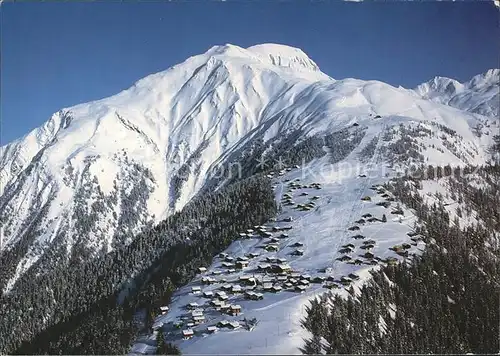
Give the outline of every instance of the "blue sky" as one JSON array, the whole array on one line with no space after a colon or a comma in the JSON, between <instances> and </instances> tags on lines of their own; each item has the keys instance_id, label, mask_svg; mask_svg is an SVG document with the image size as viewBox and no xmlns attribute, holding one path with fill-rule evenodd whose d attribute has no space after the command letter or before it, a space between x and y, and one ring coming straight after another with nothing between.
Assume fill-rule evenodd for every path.
<instances>
[{"instance_id":1,"label":"blue sky","mask_svg":"<svg viewBox=\"0 0 500 356\"><path fill-rule=\"evenodd\" d=\"M410 88L437 75L451 77L463 81L490 68L498 68L500 55L498 17L500 12L490 2L373 2L245 1L235 2L162 2L158 1L98 2L3 3L1 7L1 121L0 144L5 144L39 126L60 108L109 96L129 87L137 80L149 74L164 70L190 56L204 52L213 45L229 43L245 47L259 43L280 43L302 48L327 74L337 79L348 77L363 79L375 79Z\"/></svg>"}]
</instances>

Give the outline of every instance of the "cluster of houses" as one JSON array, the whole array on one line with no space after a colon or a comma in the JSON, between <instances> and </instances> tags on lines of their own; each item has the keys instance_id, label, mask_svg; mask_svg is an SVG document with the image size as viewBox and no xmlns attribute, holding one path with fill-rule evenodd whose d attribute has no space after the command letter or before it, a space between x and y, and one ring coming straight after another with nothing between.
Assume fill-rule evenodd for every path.
<instances>
[{"instance_id":1,"label":"cluster of houses","mask_svg":"<svg viewBox=\"0 0 500 356\"><path fill-rule=\"evenodd\" d=\"M389 257L385 259L375 256L372 251L377 243L373 239L365 240L366 237L360 234L355 234L350 237L355 240L364 240L359 247L363 251L357 256L361 258L354 258L349 255L354 253L355 245L351 243L343 245L341 249L338 252L342 254L337 260L351 264L359 265L366 264L376 265L383 262L389 265L393 265L397 263L398 259L394 257ZM416 246L421 239L416 232L407 234L411 237L412 243L405 243L389 248L404 258L409 256L409 249L411 249L412 245ZM361 229L358 225L364 225L365 223L382 222L386 221L385 214L381 219L374 217L370 213L366 213L358 220L354 222L357 224L348 228L349 231L357 231ZM375 190L386 201L376 203L377 206L381 206L385 208L389 207L394 198L390 196L382 186L378 185L373 185L370 189ZM405 215L400 207L393 211L392 214L396 214ZM364 196L361 200L366 201L370 201L372 200L370 196Z\"/></svg>"},{"instance_id":2,"label":"cluster of houses","mask_svg":"<svg viewBox=\"0 0 500 356\"><path fill-rule=\"evenodd\" d=\"M284 291L303 293L314 284L320 284L327 289L347 287L354 281L358 280L359 276L353 273L337 279L332 276L312 276L293 271L286 258L273 256L262 257L259 252L252 252L241 256L231 256L227 253L219 253L219 265L217 269L209 273L205 267L198 268L201 275L201 285L191 286L191 294L207 300L200 305L194 302L186 306L190 313L182 319L189 320L181 335L186 339L192 338L195 334L194 328L204 323L213 325L207 326L205 333L213 333L223 328L232 329L237 329L244 326L239 320L221 320L210 323L210 317L206 318L204 313L208 309L229 316L238 316L243 312L238 300L258 301L265 298L266 293L280 293ZM293 226L279 226L278 219L273 219L274 226L259 225L239 233L240 238L263 238L263 243L260 247L264 250L270 252L278 252L280 248L280 243L290 236L285 232ZM351 243L344 245L339 251L342 255L337 260L353 264L377 264L382 261L390 264L398 262L397 258L389 258L384 261L372 253L377 241L370 239L366 240L361 234L353 234L353 240L363 240L359 247L361 251L358 258L351 257L357 247ZM309 197L309 192L302 192L298 195L305 197L307 203L301 204L296 204L293 199L292 192L298 189L306 188L321 189L321 185L317 182L307 185L301 184L299 179L288 181L288 192L283 195L282 204L306 211L315 208L315 202L320 196ZM294 256L300 256L304 255L303 245L300 241L287 246L292 248L289 255ZM369 222L383 221L369 214L365 214L355 223L359 225ZM399 254L407 252L408 244L404 244L400 246L394 246L394 251ZM379 186L371 186L381 194L388 194ZM285 217L280 222L293 222L293 217ZM350 231L360 230L359 226L355 225L349 228ZM276 174L283 175L288 169L284 169ZM202 285L207 287L214 284L218 286L202 289ZM361 200L371 201L371 197L365 197ZM418 235L413 235L411 239L418 239ZM182 327L185 323L178 323L178 328ZM269 176L274 177L276 173L271 172ZM169 311L162 309L162 313Z\"/></svg>"}]
</instances>

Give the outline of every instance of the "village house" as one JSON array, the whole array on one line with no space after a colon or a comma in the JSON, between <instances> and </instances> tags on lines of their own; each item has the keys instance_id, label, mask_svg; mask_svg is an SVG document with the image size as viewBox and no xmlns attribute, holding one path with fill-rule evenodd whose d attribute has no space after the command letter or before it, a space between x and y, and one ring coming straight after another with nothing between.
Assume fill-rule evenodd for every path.
<instances>
[{"instance_id":1,"label":"village house","mask_svg":"<svg viewBox=\"0 0 500 356\"><path fill-rule=\"evenodd\" d=\"M260 254L258 253L250 253L246 255L250 258L255 258L260 256Z\"/></svg>"},{"instance_id":2,"label":"village house","mask_svg":"<svg viewBox=\"0 0 500 356\"><path fill-rule=\"evenodd\" d=\"M311 276L307 274L304 274L300 275L300 277L301 279L310 281L311 280Z\"/></svg>"},{"instance_id":3,"label":"village house","mask_svg":"<svg viewBox=\"0 0 500 356\"><path fill-rule=\"evenodd\" d=\"M365 237L365 236L358 234L351 237L354 239L364 239Z\"/></svg>"},{"instance_id":4,"label":"village house","mask_svg":"<svg viewBox=\"0 0 500 356\"><path fill-rule=\"evenodd\" d=\"M219 258L224 259L228 256L228 254L223 252L219 254Z\"/></svg>"},{"instance_id":5,"label":"village house","mask_svg":"<svg viewBox=\"0 0 500 356\"><path fill-rule=\"evenodd\" d=\"M357 274L353 273L351 273L347 276L353 280L359 280L360 278Z\"/></svg>"},{"instance_id":6,"label":"village house","mask_svg":"<svg viewBox=\"0 0 500 356\"><path fill-rule=\"evenodd\" d=\"M242 291L242 287L239 285L233 285L231 291L231 292L235 294L237 293L241 293Z\"/></svg>"},{"instance_id":7,"label":"village house","mask_svg":"<svg viewBox=\"0 0 500 356\"><path fill-rule=\"evenodd\" d=\"M183 336L184 340L186 340L191 339L194 335L194 331L191 329L185 329L187 330L183 330Z\"/></svg>"},{"instance_id":8,"label":"village house","mask_svg":"<svg viewBox=\"0 0 500 356\"><path fill-rule=\"evenodd\" d=\"M273 286L274 285L270 282L267 282L263 284L263 290L267 291L271 291L271 290Z\"/></svg>"},{"instance_id":9,"label":"village house","mask_svg":"<svg viewBox=\"0 0 500 356\"><path fill-rule=\"evenodd\" d=\"M218 330L217 326L208 326L207 329L207 333L212 334L217 332Z\"/></svg>"},{"instance_id":10,"label":"village house","mask_svg":"<svg viewBox=\"0 0 500 356\"><path fill-rule=\"evenodd\" d=\"M218 275L222 274L222 271L218 270L215 270L211 273L214 275Z\"/></svg>"},{"instance_id":11,"label":"village house","mask_svg":"<svg viewBox=\"0 0 500 356\"><path fill-rule=\"evenodd\" d=\"M290 246L293 247L302 247L303 245L303 243L299 242L295 242L295 243Z\"/></svg>"},{"instance_id":12,"label":"village house","mask_svg":"<svg viewBox=\"0 0 500 356\"><path fill-rule=\"evenodd\" d=\"M189 328L191 328L195 326L195 323L193 322L189 322L185 325Z\"/></svg>"},{"instance_id":13,"label":"village house","mask_svg":"<svg viewBox=\"0 0 500 356\"><path fill-rule=\"evenodd\" d=\"M218 291L217 290L216 295L220 300L224 300L227 299L227 296L225 292L223 291Z\"/></svg>"},{"instance_id":14,"label":"village house","mask_svg":"<svg viewBox=\"0 0 500 356\"><path fill-rule=\"evenodd\" d=\"M352 279L348 277L344 276L342 278L341 276L340 282L344 285L349 285L352 281Z\"/></svg>"},{"instance_id":15,"label":"village house","mask_svg":"<svg viewBox=\"0 0 500 356\"><path fill-rule=\"evenodd\" d=\"M325 281L325 277L319 276L315 276L312 281L314 283L323 283Z\"/></svg>"},{"instance_id":16,"label":"village house","mask_svg":"<svg viewBox=\"0 0 500 356\"><path fill-rule=\"evenodd\" d=\"M217 326L221 328L228 327L229 325L229 321L227 320L222 320L218 322L217 325Z\"/></svg>"},{"instance_id":17,"label":"village house","mask_svg":"<svg viewBox=\"0 0 500 356\"><path fill-rule=\"evenodd\" d=\"M343 261L341 262L348 261L352 260L352 258L351 257L347 255L343 255L343 256L337 258L338 261Z\"/></svg>"},{"instance_id":18,"label":"village house","mask_svg":"<svg viewBox=\"0 0 500 356\"><path fill-rule=\"evenodd\" d=\"M224 260L226 262L230 262L228 263L234 262L234 258L231 256L227 255Z\"/></svg>"},{"instance_id":19,"label":"village house","mask_svg":"<svg viewBox=\"0 0 500 356\"><path fill-rule=\"evenodd\" d=\"M337 284L333 283L327 283L323 285L324 288L331 289L335 289L340 287Z\"/></svg>"},{"instance_id":20,"label":"village house","mask_svg":"<svg viewBox=\"0 0 500 356\"><path fill-rule=\"evenodd\" d=\"M365 214L361 216L366 219L367 218L372 217L372 214L369 213L365 213Z\"/></svg>"},{"instance_id":21,"label":"village house","mask_svg":"<svg viewBox=\"0 0 500 356\"><path fill-rule=\"evenodd\" d=\"M212 299L214 300L211 300L210 304L217 310L219 310L221 305L225 302L223 302L217 299Z\"/></svg>"},{"instance_id":22,"label":"village house","mask_svg":"<svg viewBox=\"0 0 500 356\"><path fill-rule=\"evenodd\" d=\"M338 252L342 254L352 253L350 252L354 251L350 248L343 248L338 251Z\"/></svg>"},{"instance_id":23,"label":"village house","mask_svg":"<svg viewBox=\"0 0 500 356\"><path fill-rule=\"evenodd\" d=\"M361 256L368 259L371 259L375 257L375 255L374 254L370 252L367 252Z\"/></svg>"},{"instance_id":24,"label":"village house","mask_svg":"<svg viewBox=\"0 0 500 356\"><path fill-rule=\"evenodd\" d=\"M285 222L292 222L293 220L294 219L290 216L282 220Z\"/></svg>"},{"instance_id":25,"label":"village house","mask_svg":"<svg viewBox=\"0 0 500 356\"><path fill-rule=\"evenodd\" d=\"M239 305L231 305L229 311L231 315L236 316L240 314L241 312L241 306Z\"/></svg>"},{"instance_id":26,"label":"village house","mask_svg":"<svg viewBox=\"0 0 500 356\"><path fill-rule=\"evenodd\" d=\"M290 236L288 234L284 233L283 233L279 235L280 236L278 237L284 239L282 238L287 238Z\"/></svg>"},{"instance_id":27,"label":"village house","mask_svg":"<svg viewBox=\"0 0 500 356\"><path fill-rule=\"evenodd\" d=\"M203 315L198 315L200 316L195 316L193 317L193 321L194 325L199 325L205 322L205 316Z\"/></svg>"},{"instance_id":28,"label":"village house","mask_svg":"<svg viewBox=\"0 0 500 356\"><path fill-rule=\"evenodd\" d=\"M195 309L199 307L199 304L195 302L191 302L193 303L189 303L187 306L188 309Z\"/></svg>"},{"instance_id":29,"label":"village house","mask_svg":"<svg viewBox=\"0 0 500 356\"><path fill-rule=\"evenodd\" d=\"M310 283L308 280L302 279L297 282L301 285L303 285L308 286Z\"/></svg>"},{"instance_id":30,"label":"village house","mask_svg":"<svg viewBox=\"0 0 500 356\"><path fill-rule=\"evenodd\" d=\"M167 306L160 306L160 310L162 315L166 314L169 311L169 307Z\"/></svg>"},{"instance_id":31,"label":"village house","mask_svg":"<svg viewBox=\"0 0 500 356\"><path fill-rule=\"evenodd\" d=\"M232 329L236 329L240 327L240 323L237 321L231 321L228 323L228 327Z\"/></svg>"},{"instance_id":32,"label":"village house","mask_svg":"<svg viewBox=\"0 0 500 356\"><path fill-rule=\"evenodd\" d=\"M289 282L285 282L287 283L284 283L284 287L288 289L293 288L293 284Z\"/></svg>"},{"instance_id":33,"label":"village house","mask_svg":"<svg viewBox=\"0 0 500 356\"><path fill-rule=\"evenodd\" d=\"M289 265L285 263L284 264L280 264L274 265L272 267L272 271L275 273L281 273L290 271L291 269L290 265Z\"/></svg>"},{"instance_id":34,"label":"village house","mask_svg":"<svg viewBox=\"0 0 500 356\"><path fill-rule=\"evenodd\" d=\"M357 224L365 224L366 221L364 219L360 219L354 222Z\"/></svg>"},{"instance_id":35,"label":"village house","mask_svg":"<svg viewBox=\"0 0 500 356\"><path fill-rule=\"evenodd\" d=\"M228 268L227 273L230 274L235 273L237 271L233 268L229 269Z\"/></svg>"},{"instance_id":36,"label":"village house","mask_svg":"<svg viewBox=\"0 0 500 356\"><path fill-rule=\"evenodd\" d=\"M222 262L221 266L227 268L231 268L235 265L233 263L227 262Z\"/></svg>"},{"instance_id":37,"label":"village house","mask_svg":"<svg viewBox=\"0 0 500 356\"><path fill-rule=\"evenodd\" d=\"M287 260L286 258L277 258L276 261L277 263L284 264L288 261Z\"/></svg>"},{"instance_id":38,"label":"village house","mask_svg":"<svg viewBox=\"0 0 500 356\"><path fill-rule=\"evenodd\" d=\"M258 270L260 271L264 271L268 270L271 266L269 264L265 263L261 264L260 263L257 267Z\"/></svg>"},{"instance_id":39,"label":"village house","mask_svg":"<svg viewBox=\"0 0 500 356\"><path fill-rule=\"evenodd\" d=\"M235 267L238 269L242 269L247 267L249 263L248 261L237 261Z\"/></svg>"},{"instance_id":40,"label":"village house","mask_svg":"<svg viewBox=\"0 0 500 356\"><path fill-rule=\"evenodd\" d=\"M304 250L302 249L298 249L294 250L292 253L291 251L291 255L298 256L302 256L304 254Z\"/></svg>"},{"instance_id":41,"label":"village house","mask_svg":"<svg viewBox=\"0 0 500 356\"><path fill-rule=\"evenodd\" d=\"M197 294L201 293L201 287L199 286L193 286L191 289L191 290L193 294Z\"/></svg>"},{"instance_id":42,"label":"village house","mask_svg":"<svg viewBox=\"0 0 500 356\"><path fill-rule=\"evenodd\" d=\"M210 277L203 277L202 279L202 283L207 285L212 284L217 282L218 281Z\"/></svg>"},{"instance_id":43,"label":"village house","mask_svg":"<svg viewBox=\"0 0 500 356\"><path fill-rule=\"evenodd\" d=\"M307 290L307 286L303 285L299 285L295 286L295 291L301 293L305 292Z\"/></svg>"},{"instance_id":44,"label":"village house","mask_svg":"<svg viewBox=\"0 0 500 356\"><path fill-rule=\"evenodd\" d=\"M271 289L272 292L277 293L282 291L282 287L279 285L274 285Z\"/></svg>"},{"instance_id":45,"label":"village house","mask_svg":"<svg viewBox=\"0 0 500 356\"><path fill-rule=\"evenodd\" d=\"M265 246L265 249L269 252L277 252L279 250L279 246L274 244L269 244Z\"/></svg>"},{"instance_id":46,"label":"village house","mask_svg":"<svg viewBox=\"0 0 500 356\"><path fill-rule=\"evenodd\" d=\"M152 326L152 330L155 331L159 330L160 329L164 326L164 322L160 321L156 321Z\"/></svg>"},{"instance_id":47,"label":"village house","mask_svg":"<svg viewBox=\"0 0 500 356\"><path fill-rule=\"evenodd\" d=\"M354 249L355 247L356 246L351 243L344 245L341 246L344 248L349 248Z\"/></svg>"},{"instance_id":48,"label":"village house","mask_svg":"<svg viewBox=\"0 0 500 356\"><path fill-rule=\"evenodd\" d=\"M214 294L212 291L204 291L203 294L204 297L207 298L212 298Z\"/></svg>"},{"instance_id":49,"label":"village house","mask_svg":"<svg viewBox=\"0 0 500 356\"><path fill-rule=\"evenodd\" d=\"M246 299L255 300L259 300L263 299L263 294L261 293L257 293L252 291L248 291L245 293L245 297Z\"/></svg>"}]
</instances>

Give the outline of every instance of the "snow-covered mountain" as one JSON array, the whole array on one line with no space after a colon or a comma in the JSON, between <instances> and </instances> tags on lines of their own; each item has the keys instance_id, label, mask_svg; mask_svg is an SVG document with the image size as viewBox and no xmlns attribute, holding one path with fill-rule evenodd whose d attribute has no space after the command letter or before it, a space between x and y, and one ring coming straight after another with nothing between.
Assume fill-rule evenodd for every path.
<instances>
[{"instance_id":1,"label":"snow-covered mountain","mask_svg":"<svg viewBox=\"0 0 500 356\"><path fill-rule=\"evenodd\" d=\"M424 99L429 99L436 102L444 104L463 110L487 116L494 118L498 118L500 111L500 69L491 69L486 72L475 76L469 82L461 83L451 78L441 77L437 77L415 88L415 92Z\"/></svg>"},{"instance_id":2,"label":"snow-covered mountain","mask_svg":"<svg viewBox=\"0 0 500 356\"><path fill-rule=\"evenodd\" d=\"M3 239L1 259L3 274L0 285L4 291L10 290L18 278L30 268L42 269L56 257L79 260L109 251L114 246L130 242L134 234L180 209L202 190L225 179L213 179L215 174L259 143L270 150L272 145L285 140L296 144L309 137L326 135L357 125L366 136L359 145L369 145L368 134L385 133L414 153L413 158L436 164L445 162L456 164L482 163L486 160L485 149L492 139L489 130L496 121L473 112L491 113L495 110L490 102L482 99L495 96L493 78L499 71L490 71L466 84L467 92L482 93L466 99L469 106L458 109L434 100L421 89L414 92L380 82L351 79L335 80L320 71L317 65L300 49L274 44L263 44L244 49L233 45L216 46L167 70L141 79L130 88L108 98L63 109L56 113L41 127L0 149L0 215ZM388 139L386 159L394 163L397 158ZM480 124L485 136L473 131Z\"/></svg>"}]
</instances>

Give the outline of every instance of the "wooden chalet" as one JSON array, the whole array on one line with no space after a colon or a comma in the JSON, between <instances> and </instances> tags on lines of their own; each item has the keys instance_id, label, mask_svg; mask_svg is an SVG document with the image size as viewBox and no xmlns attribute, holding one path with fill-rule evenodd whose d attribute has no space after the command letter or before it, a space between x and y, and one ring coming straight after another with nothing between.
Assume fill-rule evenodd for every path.
<instances>
[{"instance_id":1,"label":"wooden chalet","mask_svg":"<svg viewBox=\"0 0 500 356\"><path fill-rule=\"evenodd\" d=\"M338 251L338 252L342 254L347 254L352 252L354 251L350 248L343 248Z\"/></svg>"},{"instance_id":2,"label":"wooden chalet","mask_svg":"<svg viewBox=\"0 0 500 356\"><path fill-rule=\"evenodd\" d=\"M358 235L353 235L352 238L355 239L365 239L365 236L364 236L360 234L356 234Z\"/></svg>"},{"instance_id":3,"label":"wooden chalet","mask_svg":"<svg viewBox=\"0 0 500 356\"><path fill-rule=\"evenodd\" d=\"M218 330L217 326L208 326L207 329L207 333L212 334L217 332Z\"/></svg>"},{"instance_id":4,"label":"wooden chalet","mask_svg":"<svg viewBox=\"0 0 500 356\"><path fill-rule=\"evenodd\" d=\"M235 265L236 268L238 269L242 269L247 267L249 263L248 261L237 261Z\"/></svg>"},{"instance_id":5,"label":"wooden chalet","mask_svg":"<svg viewBox=\"0 0 500 356\"><path fill-rule=\"evenodd\" d=\"M241 306L239 305L231 305L229 309L229 313L234 316L236 316L240 314L241 312Z\"/></svg>"},{"instance_id":6,"label":"wooden chalet","mask_svg":"<svg viewBox=\"0 0 500 356\"><path fill-rule=\"evenodd\" d=\"M374 254L370 252L367 252L361 256L368 259L371 259L375 257L375 255Z\"/></svg>"},{"instance_id":7,"label":"wooden chalet","mask_svg":"<svg viewBox=\"0 0 500 356\"><path fill-rule=\"evenodd\" d=\"M352 258L351 257L347 255L344 255L336 259L339 261L343 261L341 262L348 261L352 260Z\"/></svg>"},{"instance_id":8,"label":"wooden chalet","mask_svg":"<svg viewBox=\"0 0 500 356\"><path fill-rule=\"evenodd\" d=\"M295 291L300 293L304 293L307 289L307 286L303 285L299 285L295 286Z\"/></svg>"},{"instance_id":9,"label":"wooden chalet","mask_svg":"<svg viewBox=\"0 0 500 356\"><path fill-rule=\"evenodd\" d=\"M183 339L186 340L191 339L194 335L194 331L191 329L186 329L182 331L183 335Z\"/></svg>"}]
</instances>

